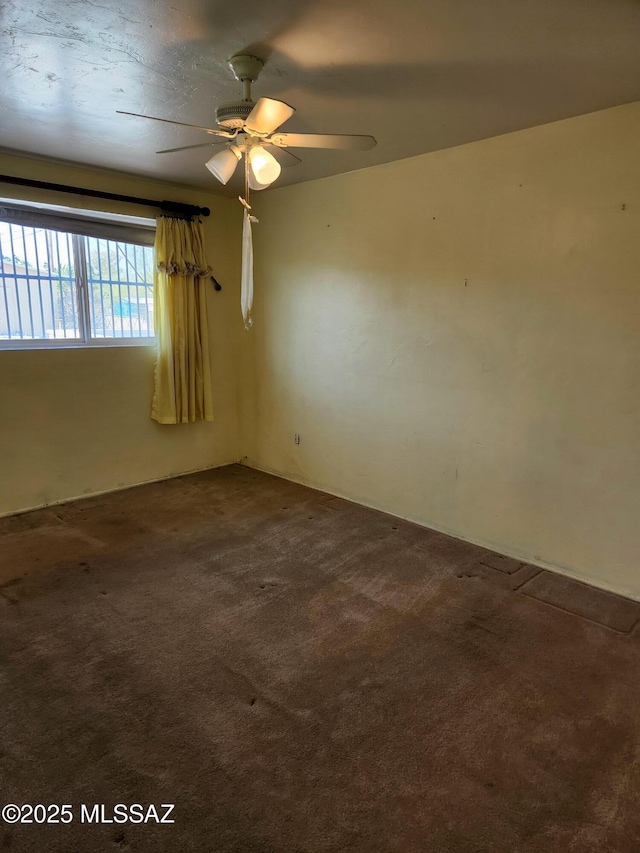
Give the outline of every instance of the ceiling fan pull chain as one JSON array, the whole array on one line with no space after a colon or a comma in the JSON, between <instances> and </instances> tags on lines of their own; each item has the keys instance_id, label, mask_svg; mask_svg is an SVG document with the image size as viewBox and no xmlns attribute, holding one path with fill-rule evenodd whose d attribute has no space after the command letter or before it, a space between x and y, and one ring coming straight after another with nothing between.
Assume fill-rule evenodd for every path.
<instances>
[{"instance_id":1,"label":"ceiling fan pull chain","mask_svg":"<svg viewBox=\"0 0 640 853\"><path fill-rule=\"evenodd\" d=\"M250 194L249 177L249 162L245 153L244 160L245 193L245 197L239 195L238 199L244 207L247 215L248 215L251 222L258 223L259 221L255 215L250 214L251 206L249 203Z\"/></svg>"},{"instance_id":2,"label":"ceiling fan pull chain","mask_svg":"<svg viewBox=\"0 0 640 853\"><path fill-rule=\"evenodd\" d=\"M249 217L250 221L254 223L259 223L259 219L254 215L250 213L251 207L243 197L239 196L239 200L245 208L246 212Z\"/></svg>"},{"instance_id":3,"label":"ceiling fan pull chain","mask_svg":"<svg viewBox=\"0 0 640 853\"><path fill-rule=\"evenodd\" d=\"M246 151L244 153L244 171L245 193L245 198L247 202L247 206L250 211L249 201L250 199L249 192L250 194L249 181L249 164L248 155Z\"/></svg>"}]
</instances>

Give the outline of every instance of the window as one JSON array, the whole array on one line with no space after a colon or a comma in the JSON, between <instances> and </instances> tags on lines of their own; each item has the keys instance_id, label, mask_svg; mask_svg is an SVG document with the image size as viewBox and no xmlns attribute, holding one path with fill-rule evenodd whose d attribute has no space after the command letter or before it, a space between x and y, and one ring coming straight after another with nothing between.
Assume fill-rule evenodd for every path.
<instances>
[{"instance_id":1,"label":"window","mask_svg":"<svg viewBox=\"0 0 640 853\"><path fill-rule=\"evenodd\" d=\"M127 217L128 224L111 220L85 218L16 206L0 206L0 348L23 348L49 346L151 343L153 339L153 228Z\"/></svg>"}]
</instances>

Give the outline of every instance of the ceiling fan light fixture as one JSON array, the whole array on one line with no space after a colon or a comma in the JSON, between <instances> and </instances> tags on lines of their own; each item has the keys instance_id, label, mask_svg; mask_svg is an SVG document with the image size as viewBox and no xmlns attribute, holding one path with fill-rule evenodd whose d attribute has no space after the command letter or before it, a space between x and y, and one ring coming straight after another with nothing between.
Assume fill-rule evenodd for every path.
<instances>
[{"instance_id":1,"label":"ceiling fan light fixture","mask_svg":"<svg viewBox=\"0 0 640 853\"><path fill-rule=\"evenodd\" d=\"M236 147L232 145L217 153L206 162L205 167L225 186L234 173L243 153Z\"/></svg>"},{"instance_id":2,"label":"ceiling fan light fixture","mask_svg":"<svg viewBox=\"0 0 640 853\"><path fill-rule=\"evenodd\" d=\"M264 184L258 183L255 177L252 167L249 164L248 175L248 185L250 190L255 191L259 191L268 188L269 184Z\"/></svg>"},{"instance_id":3,"label":"ceiling fan light fixture","mask_svg":"<svg viewBox=\"0 0 640 853\"><path fill-rule=\"evenodd\" d=\"M272 154L259 145L255 145L249 150L248 157L250 166L249 175L249 184L251 189L258 190L263 189L269 186L280 176L281 170L281 166Z\"/></svg>"}]
</instances>

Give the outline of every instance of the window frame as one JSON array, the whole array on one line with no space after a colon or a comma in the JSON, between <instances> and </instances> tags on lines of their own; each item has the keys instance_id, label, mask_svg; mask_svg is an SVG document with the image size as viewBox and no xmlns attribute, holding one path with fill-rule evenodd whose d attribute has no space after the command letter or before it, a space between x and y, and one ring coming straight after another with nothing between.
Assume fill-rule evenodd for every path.
<instances>
[{"instance_id":1,"label":"window frame","mask_svg":"<svg viewBox=\"0 0 640 853\"><path fill-rule=\"evenodd\" d=\"M79 337L68 338L26 339L0 339L0 351L14 350L63 349L86 349L116 347L156 347L156 335L106 338L92 336L90 297L87 263L88 249L86 238L104 239L136 246L153 246L155 228L139 218L92 212L86 215L79 211L56 207L32 206L19 202L0 201L0 221L5 223L43 229L68 234L71 239L74 275L73 281L75 306L77 313Z\"/></svg>"}]
</instances>

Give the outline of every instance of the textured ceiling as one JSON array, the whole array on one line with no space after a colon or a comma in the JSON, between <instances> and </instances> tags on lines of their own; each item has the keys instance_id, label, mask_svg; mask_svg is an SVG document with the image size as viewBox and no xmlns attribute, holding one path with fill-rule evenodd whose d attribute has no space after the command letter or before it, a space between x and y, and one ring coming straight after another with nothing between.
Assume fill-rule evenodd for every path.
<instances>
[{"instance_id":1,"label":"textured ceiling","mask_svg":"<svg viewBox=\"0 0 640 853\"><path fill-rule=\"evenodd\" d=\"M267 62L253 94L282 98L298 109L284 131L374 134L379 145L370 152L298 151L304 163L283 171L278 185L330 175L439 149L640 99L640 4L635 0L324 0L224 0L27 0L4 0L0 6L0 147L224 191L203 167L209 149L157 156L155 150L206 141L202 133L115 114L120 109L210 126L217 103L237 99L241 91L226 62L236 52L253 52Z\"/></svg>"}]
</instances>

